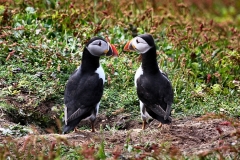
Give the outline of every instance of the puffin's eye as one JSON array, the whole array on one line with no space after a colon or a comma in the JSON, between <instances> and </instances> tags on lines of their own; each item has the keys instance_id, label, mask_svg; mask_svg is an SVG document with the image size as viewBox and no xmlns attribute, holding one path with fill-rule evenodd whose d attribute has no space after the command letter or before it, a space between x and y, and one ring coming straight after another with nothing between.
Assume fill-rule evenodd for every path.
<instances>
[{"instance_id":1,"label":"puffin's eye","mask_svg":"<svg viewBox=\"0 0 240 160\"><path fill-rule=\"evenodd\" d=\"M136 39L136 42L139 43L138 39Z\"/></svg>"},{"instance_id":2,"label":"puffin's eye","mask_svg":"<svg viewBox=\"0 0 240 160\"><path fill-rule=\"evenodd\" d=\"M101 41L99 41L98 45L101 46Z\"/></svg>"}]
</instances>

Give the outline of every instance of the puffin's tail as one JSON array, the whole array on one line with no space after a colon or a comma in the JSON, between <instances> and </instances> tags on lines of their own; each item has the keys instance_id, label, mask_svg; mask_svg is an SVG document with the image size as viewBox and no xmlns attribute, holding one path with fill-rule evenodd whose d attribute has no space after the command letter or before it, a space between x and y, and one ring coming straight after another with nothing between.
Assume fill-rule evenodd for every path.
<instances>
[{"instance_id":1,"label":"puffin's tail","mask_svg":"<svg viewBox=\"0 0 240 160\"><path fill-rule=\"evenodd\" d=\"M156 119L163 124L170 124L172 122L172 118L171 117L167 117L169 118L165 120L164 117L164 115L159 114L161 115L157 114L150 109L148 108L146 108L146 109L148 113L152 118Z\"/></svg>"}]
</instances>

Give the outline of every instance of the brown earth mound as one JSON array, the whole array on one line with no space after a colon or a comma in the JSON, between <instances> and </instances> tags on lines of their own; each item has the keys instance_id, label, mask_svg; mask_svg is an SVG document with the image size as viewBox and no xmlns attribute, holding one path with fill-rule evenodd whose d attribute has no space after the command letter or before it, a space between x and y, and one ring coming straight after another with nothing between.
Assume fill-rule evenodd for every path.
<instances>
[{"instance_id":1,"label":"brown earth mound","mask_svg":"<svg viewBox=\"0 0 240 160\"><path fill-rule=\"evenodd\" d=\"M127 154L126 144L130 145L138 149L142 149L150 153L153 147L163 144L169 148L174 154L189 155L204 155L213 151L224 150L228 154L232 151L230 146L233 146L239 143L240 126L233 122L239 122L239 120L230 121L221 117L213 115L208 115L196 118L196 117L178 119L174 119L173 123L169 126L163 126L162 128L158 128L159 123L154 120L149 123L146 130L141 130L141 120L131 120L130 115L124 114L119 115L108 118L104 115L99 115L96 124L97 132L93 133L89 131L89 129L82 130L64 135L52 133L48 134L42 132L44 131L38 129L32 134L22 137L16 137L15 139L18 145L19 149L25 150L26 142L30 139L34 142L32 146L41 148L45 147L42 142L36 139L44 138L44 141L55 143L60 139L66 142L66 144L74 146L83 146L86 144L98 144L104 141L105 145L105 152L110 154L116 151L117 147L118 152L126 156ZM0 122L0 127L6 127L9 122L2 120ZM6 138L0 133L0 142L4 143L7 142ZM79 124L79 126L88 126L90 122L84 121ZM147 144L151 147L146 147Z\"/></svg>"}]
</instances>

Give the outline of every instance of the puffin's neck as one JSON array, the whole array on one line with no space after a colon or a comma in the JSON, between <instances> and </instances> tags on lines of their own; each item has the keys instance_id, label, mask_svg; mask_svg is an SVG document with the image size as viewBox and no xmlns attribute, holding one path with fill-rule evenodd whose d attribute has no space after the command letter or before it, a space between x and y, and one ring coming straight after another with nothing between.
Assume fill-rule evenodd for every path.
<instances>
[{"instance_id":1,"label":"puffin's neck","mask_svg":"<svg viewBox=\"0 0 240 160\"><path fill-rule=\"evenodd\" d=\"M100 66L99 60L99 57L95 56L93 56L85 47L84 49L82 59L81 69L83 72L86 71L90 72L93 71L93 72L97 70L96 69Z\"/></svg>"},{"instance_id":2,"label":"puffin's neck","mask_svg":"<svg viewBox=\"0 0 240 160\"><path fill-rule=\"evenodd\" d=\"M153 47L148 51L147 52L147 53L142 54L142 68L144 73L150 73L155 74L153 73L159 72L159 68L157 63L156 54L156 48L155 46Z\"/></svg>"}]
</instances>

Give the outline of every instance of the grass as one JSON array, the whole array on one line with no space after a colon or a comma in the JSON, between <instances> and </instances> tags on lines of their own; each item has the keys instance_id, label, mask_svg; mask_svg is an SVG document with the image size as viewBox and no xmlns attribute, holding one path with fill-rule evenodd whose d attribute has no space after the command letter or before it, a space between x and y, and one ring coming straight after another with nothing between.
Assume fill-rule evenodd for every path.
<instances>
[{"instance_id":1,"label":"grass","mask_svg":"<svg viewBox=\"0 0 240 160\"><path fill-rule=\"evenodd\" d=\"M142 0L130 1L85 1L81 3L66 0L60 1L12 1L0 1L0 92L0 107L10 116L14 115L16 121L22 119L21 124L34 123L44 128L55 125L55 119L63 119L63 95L66 82L70 74L77 68L81 60L81 53L85 43L93 36L109 37L110 41L117 46L120 54L118 58L102 58L101 63L107 76L107 81L101 103L100 113L106 113L110 116L116 110L123 109L125 113L130 113L135 118L139 118L139 105L133 81L135 72L140 64L137 54L123 52L122 48L127 41L138 34L147 32L152 34L158 47L158 64L163 71L167 72L174 88L174 100L173 113L174 117L182 117L190 115L203 115L208 112L215 113L222 113L234 117L239 117L240 113L240 79L239 75L240 49L239 34L240 22L239 3L235 1L220 0L199 2L186 0L182 1L162 2ZM75 151L69 150L73 155Z\"/></svg>"}]
</instances>

